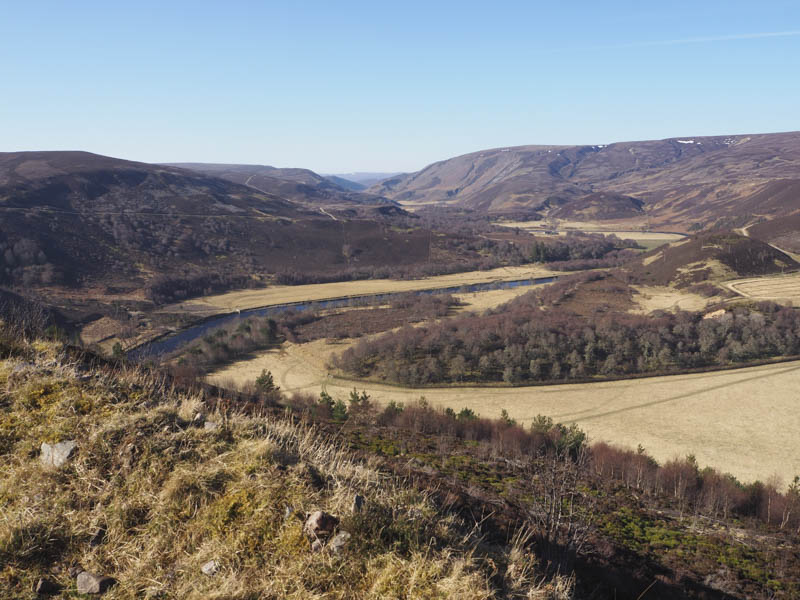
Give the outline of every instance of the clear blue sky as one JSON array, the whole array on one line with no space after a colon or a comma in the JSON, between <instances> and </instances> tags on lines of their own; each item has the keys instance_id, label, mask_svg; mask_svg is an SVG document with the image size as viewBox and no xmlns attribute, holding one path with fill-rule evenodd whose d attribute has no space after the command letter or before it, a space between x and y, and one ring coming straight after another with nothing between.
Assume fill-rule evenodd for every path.
<instances>
[{"instance_id":1,"label":"clear blue sky","mask_svg":"<svg viewBox=\"0 0 800 600\"><path fill-rule=\"evenodd\" d=\"M58 1L4 2L0 6L0 150L77 149L148 162L175 161L238 162L307 167L322 172L417 170L430 162L484 148L537 143L598 143L679 136L800 130L800 1L713 0L659 3L635 1L405 2L308 2Z\"/></svg>"}]
</instances>

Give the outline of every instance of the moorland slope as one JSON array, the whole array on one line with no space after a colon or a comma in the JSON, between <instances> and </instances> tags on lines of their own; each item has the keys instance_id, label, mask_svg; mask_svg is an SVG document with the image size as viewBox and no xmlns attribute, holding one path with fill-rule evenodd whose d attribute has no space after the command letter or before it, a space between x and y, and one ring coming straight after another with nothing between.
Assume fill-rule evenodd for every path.
<instances>
[{"instance_id":1,"label":"moorland slope","mask_svg":"<svg viewBox=\"0 0 800 600\"><path fill-rule=\"evenodd\" d=\"M398 211L385 211L363 218L352 211L342 220L313 207L224 179L184 169L128 161L82 152L22 152L0 154L0 284L30 288L55 285L80 286L99 284L137 289L158 277L249 278L252 274L271 273L287 270L312 271L342 269L355 264L388 266L414 263L429 258L428 232L392 230L382 220Z\"/></svg>"},{"instance_id":2,"label":"moorland slope","mask_svg":"<svg viewBox=\"0 0 800 600\"><path fill-rule=\"evenodd\" d=\"M780 215L798 209L800 150L800 132L774 134L673 138L663 140L579 146L522 146L485 150L434 163L418 172L390 178L372 187L370 191L400 201L451 203L499 214L533 208L543 216L579 220L648 217L653 225L684 230L694 223L704 226L724 219L750 221L754 214Z\"/></svg>"}]
</instances>

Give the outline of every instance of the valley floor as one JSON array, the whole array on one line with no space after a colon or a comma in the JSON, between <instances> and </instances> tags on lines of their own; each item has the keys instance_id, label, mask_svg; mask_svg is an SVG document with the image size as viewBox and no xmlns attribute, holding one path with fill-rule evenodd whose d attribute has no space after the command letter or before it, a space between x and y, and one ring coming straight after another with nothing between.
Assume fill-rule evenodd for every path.
<instances>
[{"instance_id":1,"label":"valley floor","mask_svg":"<svg viewBox=\"0 0 800 600\"><path fill-rule=\"evenodd\" d=\"M305 301L313 301L354 296L404 292L453 287L479 283L512 281L524 279L551 277L561 274L540 265L525 265L516 267L505 267L484 271L474 271L410 280L376 279L292 286L278 285L261 289L243 290L189 300L181 303L165 307L161 312L184 313L203 317L274 305Z\"/></svg>"},{"instance_id":2,"label":"valley floor","mask_svg":"<svg viewBox=\"0 0 800 600\"><path fill-rule=\"evenodd\" d=\"M307 344L289 344L220 370L209 377L211 381L224 384L252 382L263 369L271 370L283 391L318 394L323 388L334 397L345 399L353 388L364 389L379 403L415 401L423 396L433 405L458 409L466 407L485 417L498 417L504 408L518 422L528 424L539 413L564 423L577 422L592 438L634 448L640 443L659 462L693 453L701 466L710 466L729 472L744 481L763 480L777 474L787 485L800 470L800 398L795 391L800 388L800 361L717 372L582 384L551 385L530 387L466 387L408 388L334 377L325 367L330 354L346 349L347 343L334 344L318 340Z\"/></svg>"}]
</instances>

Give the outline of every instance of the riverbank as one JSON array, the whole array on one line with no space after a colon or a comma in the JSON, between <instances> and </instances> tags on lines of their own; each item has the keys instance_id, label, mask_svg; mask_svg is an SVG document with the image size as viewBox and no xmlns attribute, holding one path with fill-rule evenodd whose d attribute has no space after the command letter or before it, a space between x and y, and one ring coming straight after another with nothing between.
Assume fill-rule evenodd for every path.
<instances>
[{"instance_id":1,"label":"riverbank","mask_svg":"<svg viewBox=\"0 0 800 600\"><path fill-rule=\"evenodd\" d=\"M241 290L193 299L163 307L159 313L188 314L197 317L205 317L278 305L363 296L451 288L457 291L460 287L478 284L553 277L564 273L550 270L541 264L505 267L484 271L472 271L411 280L377 279L291 286L271 286L267 288Z\"/></svg>"}]
</instances>

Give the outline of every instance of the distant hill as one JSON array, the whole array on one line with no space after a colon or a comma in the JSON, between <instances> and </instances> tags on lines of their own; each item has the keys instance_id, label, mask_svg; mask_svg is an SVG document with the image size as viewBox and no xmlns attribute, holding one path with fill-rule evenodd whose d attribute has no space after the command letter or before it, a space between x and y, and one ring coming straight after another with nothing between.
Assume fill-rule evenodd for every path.
<instances>
[{"instance_id":1,"label":"distant hill","mask_svg":"<svg viewBox=\"0 0 800 600\"><path fill-rule=\"evenodd\" d=\"M428 259L427 232L400 233L392 230L382 221L399 212L393 205L378 204L361 212L352 202L344 220L314 207L315 197L301 197L301 187L295 188L295 202L270 191L263 191L194 170L128 161L82 152L22 152L0 154L0 284L29 290L38 286L65 285L83 287L99 284L138 288L158 278L206 277L226 281L287 270L314 271L342 269L354 263L364 266L409 264ZM307 175L299 169L295 175L299 181Z\"/></svg>"},{"instance_id":2,"label":"distant hill","mask_svg":"<svg viewBox=\"0 0 800 600\"><path fill-rule=\"evenodd\" d=\"M327 177L335 178L340 180L343 179L347 181L362 185L367 188L389 178L395 177L402 174L398 172L354 172L350 173L341 173L329 175Z\"/></svg>"},{"instance_id":3,"label":"distant hill","mask_svg":"<svg viewBox=\"0 0 800 600\"><path fill-rule=\"evenodd\" d=\"M326 178L327 179L336 185L342 188L353 191L361 191L365 190L369 186L334 175L327 175Z\"/></svg>"},{"instance_id":4,"label":"distant hill","mask_svg":"<svg viewBox=\"0 0 800 600\"><path fill-rule=\"evenodd\" d=\"M169 166L182 168L225 179L297 202L326 207L377 204L385 204L391 202L377 194L363 193L365 186L346 181L341 182L320 175L308 169L294 168L279 168L261 165L220 164L202 163L174 163Z\"/></svg>"},{"instance_id":5,"label":"distant hill","mask_svg":"<svg viewBox=\"0 0 800 600\"><path fill-rule=\"evenodd\" d=\"M464 155L432 164L421 171L389 178L371 187L370 191L396 200L453 204L498 214L517 212L521 209L533 209L544 215L567 218L620 219L645 216L662 228L687 229L690 225L709 226L721 219L751 220L752 215L776 215L788 213L800 208L800 132L774 134L673 138L662 140L586 146L525 146L491 149Z\"/></svg>"}]
</instances>

